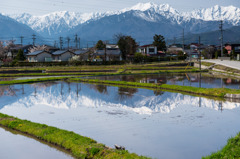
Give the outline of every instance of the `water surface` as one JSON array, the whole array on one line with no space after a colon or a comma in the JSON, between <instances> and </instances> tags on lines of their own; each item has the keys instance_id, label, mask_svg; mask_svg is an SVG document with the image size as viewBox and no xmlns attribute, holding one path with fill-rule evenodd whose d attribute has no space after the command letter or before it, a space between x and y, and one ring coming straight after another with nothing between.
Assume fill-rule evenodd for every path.
<instances>
[{"instance_id":1,"label":"water surface","mask_svg":"<svg viewBox=\"0 0 240 159\"><path fill-rule=\"evenodd\" d=\"M155 158L161 158L176 159L183 158L185 159L200 158L220 149L227 143L227 139L237 134L240 130L240 110L240 103L225 101L225 102L175 93L166 92L143 89L114 87L108 86L87 84L58 82L49 82L27 85L20 85L4 86L0 87L0 112L36 122L58 127L64 129L70 130L82 135L90 137L108 146L112 147L116 144L125 146L131 152Z\"/></svg>"},{"instance_id":2,"label":"water surface","mask_svg":"<svg viewBox=\"0 0 240 159\"><path fill-rule=\"evenodd\" d=\"M51 159L55 158L60 159L71 159L74 158L56 149L45 144L43 144L35 140L25 136L19 134L15 132L11 132L2 128L0 128L0 139L1 143L0 148L0 158L3 159L44 159Z\"/></svg>"},{"instance_id":3,"label":"water surface","mask_svg":"<svg viewBox=\"0 0 240 159\"><path fill-rule=\"evenodd\" d=\"M161 73L163 74L158 74L138 75L124 75L108 76L104 76L90 77L88 78L92 78L104 80L125 81L137 82L144 83L151 83L170 84L186 86L190 86L206 88L225 88L240 89L240 79L234 79L230 77L224 77L220 78L220 77L210 73L193 73L173 74L167 74Z\"/></svg>"}]
</instances>

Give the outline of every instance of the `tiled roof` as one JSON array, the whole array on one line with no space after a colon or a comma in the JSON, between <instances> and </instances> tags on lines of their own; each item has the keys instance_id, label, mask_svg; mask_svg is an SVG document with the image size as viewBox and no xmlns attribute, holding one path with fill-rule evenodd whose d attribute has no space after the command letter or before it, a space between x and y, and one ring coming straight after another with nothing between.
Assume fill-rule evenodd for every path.
<instances>
[{"instance_id":1,"label":"tiled roof","mask_svg":"<svg viewBox=\"0 0 240 159\"><path fill-rule=\"evenodd\" d=\"M51 54L55 55L60 55L66 52L68 52L68 50L58 50L60 51L56 51Z\"/></svg>"},{"instance_id":2,"label":"tiled roof","mask_svg":"<svg viewBox=\"0 0 240 159\"><path fill-rule=\"evenodd\" d=\"M78 55L86 53L88 50L78 50L74 52L77 56Z\"/></svg>"},{"instance_id":3,"label":"tiled roof","mask_svg":"<svg viewBox=\"0 0 240 159\"><path fill-rule=\"evenodd\" d=\"M39 50L41 51L37 51L27 54L27 56L32 56L37 55L45 51Z\"/></svg>"}]
</instances>

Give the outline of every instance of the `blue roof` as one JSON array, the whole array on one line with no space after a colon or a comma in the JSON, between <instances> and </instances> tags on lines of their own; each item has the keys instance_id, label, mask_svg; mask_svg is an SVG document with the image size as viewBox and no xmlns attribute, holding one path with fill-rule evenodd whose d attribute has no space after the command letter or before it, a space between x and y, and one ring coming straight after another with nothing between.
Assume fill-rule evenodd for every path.
<instances>
[{"instance_id":1,"label":"blue roof","mask_svg":"<svg viewBox=\"0 0 240 159\"><path fill-rule=\"evenodd\" d=\"M78 50L74 52L77 56L78 55L86 53L88 50Z\"/></svg>"},{"instance_id":2,"label":"blue roof","mask_svg":"<svg viewBox=\"0 0 240 159\"><path fill-rule=\"evenodd\" d=\"M32 56L37 55L45 51L39 50L41 51L37 51L27 54L27 56Z\"/></svg>"},{"instance_id":3,"label":"blue roof","mask_svg":"<svg viewBox=\"0 0 240 159\"><path fill-rule=\"evenodd\" d=\"M58 50L60 51L56 51L51 54L56 55L60 55L66 52L71 52L67 50Z\"/></svg>"}]
</instances>

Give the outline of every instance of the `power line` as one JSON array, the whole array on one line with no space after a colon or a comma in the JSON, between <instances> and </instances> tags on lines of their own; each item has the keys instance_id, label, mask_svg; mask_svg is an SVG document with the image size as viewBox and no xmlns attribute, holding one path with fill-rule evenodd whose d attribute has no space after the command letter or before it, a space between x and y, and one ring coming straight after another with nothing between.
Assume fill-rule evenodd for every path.
<instances>
[{"instance_id":1,"label":"power line","mask_svg":"<svg viewBox=\"0 0 240 159\"><path fill-rule=\"evenodd\" d=\"M36 35L34 33L32 36L33 44L34 47L35 45Z\"/></svg>"},{"instance_id":2,"label":"power line","mask_svg":"<svg viewBox=\"0 0 240 159\"><path fill-rule=\"evenodd\" d=\"M68 47L69 50L70 39L71 38L67 37Z\"/></svg>"},{"instance_id":3,"label":"power line","mask_svg":"<svg viewBox=\"0 0 240 159\"><path fill-rule=\"evenodd\" d=\"M183 41L182 46L184 52L184 30L183 28L183 32L182 39Z\"/></svg>"},{"instance_id":4,"label":"power line","mask_svg":"<svg viewBox=\"0 0 240 159\"><path fill-rule=\"evenodd\" d=\"M59 38L60 42L60 50L64 49L63 48L63 39L62 41L63 37L60 36Z\"/></svg>"},{"instance_id":5,"label":"power line","mask_svg":"<svg viewBox=\"0 0 240 159\"><path fill-rule=\"evenodd\" d=\"M76 45L76 50L78 47L78 36L79 35L75 34L75 41L74 41Z\"/></svg>"},{"instance_id":6,"label":"power line","mask_svg":"<svg viewBox=\"0 0 240 159\"><path fill-rule=\"evenodd\" d=\"M20 37L21 41L21 45L23 45L23 38L25 37L22 36Z\"/></svg>"}]
</instances>

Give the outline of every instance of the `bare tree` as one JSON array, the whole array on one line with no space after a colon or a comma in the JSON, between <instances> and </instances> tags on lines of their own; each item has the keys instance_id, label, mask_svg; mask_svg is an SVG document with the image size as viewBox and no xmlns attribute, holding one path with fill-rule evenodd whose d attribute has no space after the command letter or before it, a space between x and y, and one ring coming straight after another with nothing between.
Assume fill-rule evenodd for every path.
<instances>
[{"instance_id":1,"label":"bare tree","mask_svg":"<svg viewBox=\"0 0 240 159\"><path fill-rule=\"evenodd\" d=\"M4 48L3 41L0 41L0 60L3 60L5 51L4 52Z\"/></svg>"},{"instance_id":2,"label":"bare tree","mask_svg":"<svg viewBox=\"0 0 240 159\"><path fill-rule=\"evenodd\" d=\"M39 46L34 46L30 48L29 49L30 54L31 53L37 51L43 51L48 47L45 45L41 45L43 46L37 45Z\"/></svg>"}]
</instances>

